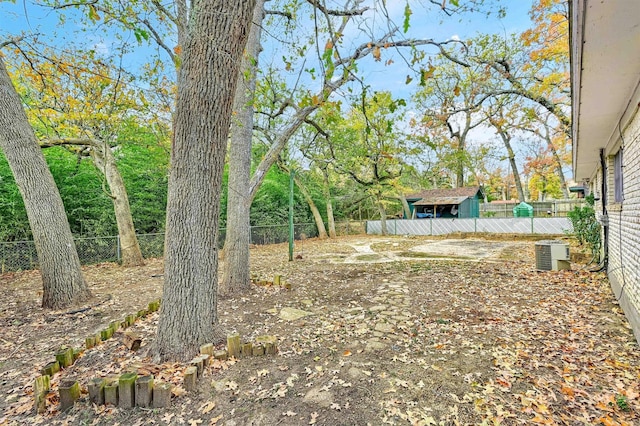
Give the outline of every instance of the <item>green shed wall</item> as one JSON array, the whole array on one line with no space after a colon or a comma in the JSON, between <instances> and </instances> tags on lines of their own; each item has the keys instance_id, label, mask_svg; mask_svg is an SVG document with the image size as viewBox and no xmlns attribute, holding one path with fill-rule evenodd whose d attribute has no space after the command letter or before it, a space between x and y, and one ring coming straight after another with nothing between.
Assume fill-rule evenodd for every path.
<instances>
[{"instance_id":1,"label":"green shed wall","mask_svg":"<svg viewBox=\"0 0 640 426\"><path fill-rule=\"evenodd\" d=\"M459 205L459 209L458 216L460 218L478 218L480 213L479 204L479 199L477 196L473 198L469 198L465 200Z\"/></svg>"}]
</instances>

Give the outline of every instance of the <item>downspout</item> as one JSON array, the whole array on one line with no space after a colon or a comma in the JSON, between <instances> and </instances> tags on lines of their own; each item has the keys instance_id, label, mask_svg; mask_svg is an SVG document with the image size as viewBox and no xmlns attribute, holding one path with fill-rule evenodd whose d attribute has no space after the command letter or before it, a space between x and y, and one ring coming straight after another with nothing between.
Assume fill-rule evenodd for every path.
<instances>
[{"instance_id":1,"label":"downspout","mask_svg":"<svg viewBox=\"0 0 640 426\"><path fill-rule=\"evenodd\" d=\"M609 228L609 224L607 206L608 195L607 180L607 171L605 153L605 149L600 149L600 165L602 172L601 194L602 206L602 214L603 238L603 256L602 267L598 270L607 270L608 266L608 260Z\"/></svg>"}]
</instances>

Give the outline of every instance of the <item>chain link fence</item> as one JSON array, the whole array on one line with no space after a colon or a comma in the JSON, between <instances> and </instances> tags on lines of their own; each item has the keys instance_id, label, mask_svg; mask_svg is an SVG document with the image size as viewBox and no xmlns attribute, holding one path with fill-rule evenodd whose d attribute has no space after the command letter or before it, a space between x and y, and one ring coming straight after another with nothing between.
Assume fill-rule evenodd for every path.
<instances>
[{"instance_id":1,"label":"chain link fence","mask_svg":"<svg viewBox=\"0 0 640 426\"><path fill-rule=\"evenodd\" d=\"M75 238L75 242L81 264L86 265L104 262L119 262L121 258L119 236L106 236L104 237L89 237ZM19 241L15 242L0 242L0 273L12 271L36 269L39 267L36 250L33 241ZM250 243L257 245L276 244L288 241L289 235L289 225L271 225L267 226L251 226ZM164 232L154 234L141 234L137 236L143 257L147 258L162 257L164 252ZM336 235L365 234L365 221L336 222ZM301 240L317 237L318 233L315 223L294 224L294 239ZM222 228L219 233L219 248L223 247L226 229Z\"/></svg>"}]
</instances>

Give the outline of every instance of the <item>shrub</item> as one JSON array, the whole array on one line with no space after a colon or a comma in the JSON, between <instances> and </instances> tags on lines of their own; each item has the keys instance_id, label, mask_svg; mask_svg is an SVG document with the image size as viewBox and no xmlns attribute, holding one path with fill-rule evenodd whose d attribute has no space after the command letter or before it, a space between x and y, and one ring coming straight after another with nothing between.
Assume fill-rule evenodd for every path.
<instances>
[{"instance_id":1,"label":"shrub","mask_svg":"<svg viewBox=\"0 0 640 426\"><path fill-rule=\"evenodd\" d=\"M577 238L580 245L586 244L592 253L594 260L599 260L601 244L601 227L596 218L594 207L594 199L593 195L586 196L586 205L582 207L576 206L572 211L568 212L568 216L573 226L573 235Z\"/></svg>"}]
</instances>

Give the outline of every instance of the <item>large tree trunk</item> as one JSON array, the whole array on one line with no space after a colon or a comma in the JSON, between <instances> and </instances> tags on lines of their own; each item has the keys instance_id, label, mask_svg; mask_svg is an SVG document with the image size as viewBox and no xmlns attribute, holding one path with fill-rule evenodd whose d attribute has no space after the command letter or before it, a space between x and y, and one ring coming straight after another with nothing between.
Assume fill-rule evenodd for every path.
<instances>
[{"instance_id":1,"label":"large tree trunk","mask_svg":"<svg viewBox=\"0 0 640 426\"><path fill-rule=\"evenodd\" d=\"M399 198L401 202L403 210L403 214L404 218L409 219L411 219L411 210L407 200L404 194L400 193Z\"/></svg>"},{"instance_id":2,"label":"large tree trunk","mask_svg":"<svg viewBox=\"0 0 640 426\"><path fill-rule=\"evenodd\" d=\"M24 201L38 257L43 284L43 307L58 309L86 300L92 296L82 274L79 259L60 195L23 108L19 97L12 84L1 57L0 58L0 147L4 152Z\"/></svg>"},{"instance_id":3,"label":"large tree trunk","mask_svg":"<svg viewBox=\"0 0 640 426\"><path fill-rule=\"evenodd\" d=\"M45 149L54 146L74 146L89 147L94 165L104 176L109 188L108 195L112 200L117 224L121 250L121 258L123 266L141 266L145 264L136 235L126 188L109 146L102 141L93 139L81 138L66 138L64 139L51 139L40 141L40 146Z\"/></svg>"},{"instance_id":4,"label":"large tree trunk","mask_svg":"<svg viewBox=\"0 0 640 426\"><path fill-rule=\"evenodd\" d=\"M121 252L121 261L123 266L127 267L140 266L144 265L144 261L136 235L126 188L123 180L115 163L115 159L108 145L99 143L92 146L92 157L95 165L105 176L114 208L120 242Z\"/></svg>"},{"instance_id":5,"label":"large tree trunk","mask_svg":"<svg viewBox=\"0 0 640 426\"><path fill-rule=\"evenodd\" d=\"M377 196L376 199L376 204L378 208L379 213L381 222L381 231L382 235L388 235L388 232L386 218L386 210L382 201L381 200L382 196Z\"/></svg>"},{"instance_id":6,"label":"large tree trunk","mask_svg":"<svg viewBox=\"0 0 640 426\"><path fill-rule=\"evenodd\" d=\"M333 208L331 198L330 183L329 181L328 170L325 168L322 169L323 177L323 194L325 198L326 202L326 209L328 222L329 234L329 238L336 238L336 234L335 221L333 212Z\"/></svg>"},{"instance_id":7,"label":"large tree trunk","mask_svg":"<svg viewBox=\"0 0 640 426\"><path fill-rule=\"evenodd\" d=\"M551 152L555 168L556 173L559 178L562 192L565 199L568 199L570 194L568 190L566 180L564 174L561 160L550 136L549 137L548 130L547 131L546 139L548 148Z\"/></svg>"},{"instance_id":8,"label":"large tree trunk","mask_svg":"<svg viewBox=\"0 0 640 426\"><path fill-rule=\"evenodd\" d=\"M233 104L234 116L232 123L230 139L227 215L227 222L224 246L224 261L222 271L222 279L219 290L220 295L229 295L242 293L250 289L250 216L251 197L247 192L250 185L251 154L253 130L254 99L256 84L257 61L260 50L261 25L264 14L264 0L258 0L254 9L253 19L241 65L242 71L239 75Z\"/></svg>"},{"instance_id":9,"label":"large tree trunk","mask_svg":"<svg viewBox=\"0 0 640 426\"><path fill-rule=\"evenodd\" d=\"M193 3L183 48L184 56L178 79L178 91L174 119L174 133L168 195L165 246L165 276L162 303L155 346L156 355L160 360L177 359L186 360L198 353L200 345L218 340L223 336L217 321L218 253L217 244L222 177L234 97L243 49L246 42L255 1L202 0Z\"/></svg>"},{"instance_id":10,"label":"large tree trunk","mask_svg":"<svg viewBox=\"0 0 640 426\"><path fill-rule=\"evenodd\" d=\"M294 174L294 179L295 183L298 187L303 195L309 206L315 221L318 232L318 238L322 239L326 239L328 237L326 229L324 224L323 219L319 211L312 198L310 193L304 184L298 179L297 175Z\"/></svg>"},{"instance_id":11,"label":"large tree trunk","mask_svg":"<svg viewBox=\"0 0 640 426\"><path fill-rule=\"evenodd\" d=\"M464 181L465 167L463 157L465 149L464 144L464 139L459 139L458 147L457 149L458 153L458 157L456 168L456 182L455 184L457 188L464 187Z\"/></svg>"},{"instance_id":12,"label":"large tree trunk","mask_svg":"<svg viewBox=\"0 0 640 426\"><path fill-rule=\"evenodd\" d=\"M520 203L525 201L525 196L517 165L515 158L515 154L512 147L510 141L511 137L493 118L489 118L490 123L493 125L497 132L500 136L507 151L508 157L514 180L514 182ZM504 199L510 197L508 187L503 198Z\"/></svg>"},{"instance_id":13,"label":"large tree trunk","mask_svg":"<svg viewBox=\"0 0 640 426\"><path fill-rule=\"evenodd\" d=\"M500 134L508 154L509 161L511 168L518 197L520 202L525 202L525 197L516 160L515 159L515 154L510 143L510 137L500 130L498 133Z\"/></svg>"}]
</instances>

